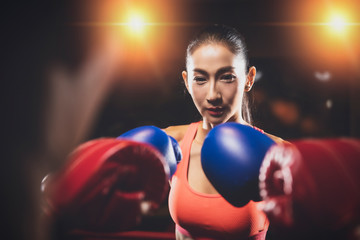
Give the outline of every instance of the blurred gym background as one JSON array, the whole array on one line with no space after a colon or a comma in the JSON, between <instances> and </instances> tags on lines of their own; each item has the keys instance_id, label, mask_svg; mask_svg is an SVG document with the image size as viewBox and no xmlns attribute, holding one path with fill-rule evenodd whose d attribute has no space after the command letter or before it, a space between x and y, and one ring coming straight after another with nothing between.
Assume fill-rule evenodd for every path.
<instances>
[{"instance_id":1,"label":"blurred gym background","mask_svg":"<svg viewBox=\"0 0 360 240\"><path fill-rule=\"evenodd\" d=\"M203 26L214 23L227 24L237 28L245 36L250 64L257 68L257 77L251 96L254 124L268 132L288 140L303 138L360 137L360 2L355 0L154 0L80 0L55 2L41 1L8 2L1 7L1 23L4 28L1 40L2 84L3 123L5 144L1 176L5 195L10 196L1 201L5 231L22 232L26 233L39 231L28 223L36 224L37 209L33 208L40 181L48 169L55 169L61 165L66 155L77 145L90 139L102 137L115 137L132 128L144 125L154 125L163 128L172 125L185 124L199 120L199 116L182 82L181 71L185 69L185 52L189 39ZM97 92L85 91L87 74L80 74L88 58L101 41L110 41L118 47L114 51L120 56L110 81L99 85L107 85L110 89ZM144 219L138 229L153 231L173 231L173 223L168 215L166 203L154 216ZM61 73L59 66L66 67L68 75L63 75L65 84L51 86L49 76L54 73ZM93 107L84 114L81 110L89 106Z\"/></svg>"}]
</instances>

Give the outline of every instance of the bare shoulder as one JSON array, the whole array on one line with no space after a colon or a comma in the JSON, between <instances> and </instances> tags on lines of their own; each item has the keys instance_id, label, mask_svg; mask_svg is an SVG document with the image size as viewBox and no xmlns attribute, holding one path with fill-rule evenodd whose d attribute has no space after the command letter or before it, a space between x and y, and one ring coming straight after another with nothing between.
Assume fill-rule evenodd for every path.
<instances>
[{"instance_id":1,"label":"bare shoulder","mask_svg":"<svg viewBox=\"0 0 360 240\"><path fill-rule=\"evenodd\" d=\"M163 129L166 133L174 138L179 142L182 140L189 125L178 125L176 126L170 126L166 128Z\"/></svg>"},{"instance_id":2,"label":"bare shoulder","mask_svg":"<svg viewBox=\"0 0 360 240\"><path fill-rule=\"evenodd\" d=\"M286 141L281 138L271 134L268 133L264 133L274 141L276 142L274 143L284 143L288 141Z\"/></svg>"}]
</instances>

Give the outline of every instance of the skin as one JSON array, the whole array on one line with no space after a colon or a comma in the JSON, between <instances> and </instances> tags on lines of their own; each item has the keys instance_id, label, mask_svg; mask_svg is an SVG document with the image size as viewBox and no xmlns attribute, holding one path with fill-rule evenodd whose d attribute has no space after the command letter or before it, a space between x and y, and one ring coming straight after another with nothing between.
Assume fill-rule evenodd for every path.
<instances>
[{"instance_id":1,"label":"skin","mask_svg":"<svg viewBox=\"0 0 360 240\"><path fill-rule=\"evenodd\" d=\"M208 132L217 125L227 122L237 122L242 124L249 125L241 116L243 94L251 90L256 76L256 67L250 67L246 73L246 62L241 55L236 55L230 51L227 47L222 44L216 43L211 43L199 46L188 58L187 71L182 71L182 76L188 91L192 98L195 105L203 119L199 127L191 148L188 171L188 180L189 184L195 191L208 194L219 194L208 180L201 166L201 148ZM189 125L182 125L180 126L172 126L164 129L167 133L172 136L179 142L181 142ZM188 239L180 233L176 232L177 239ZM267 134L276 141L281 141L277 137Z\"/></svg>"},{"instance_id":2,"label":"skin","mask_svg":"<svg viewBox=\"0 0 360 240\"><path fill-rule=\"evenodd\" d=\"M203 124L205 129L213 128L216 125L230 121L246 124L241 115L241 104L244 92L250 90L254 82L256 71L255 67L250 68L248 74L245 73L245 62L242 56L236 56L225 46L221 44L207 44L196 49L188 60L187 66L188 72L183 70L182 74L185 84L193 100L196 107L203 117Z\"/></svg>"}]
</instances>

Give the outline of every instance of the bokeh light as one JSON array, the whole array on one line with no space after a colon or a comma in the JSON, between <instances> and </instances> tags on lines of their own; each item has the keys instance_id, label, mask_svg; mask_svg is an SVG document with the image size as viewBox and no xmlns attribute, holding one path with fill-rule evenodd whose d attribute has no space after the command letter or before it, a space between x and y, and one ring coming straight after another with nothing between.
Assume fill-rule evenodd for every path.
<instances>
[{"instance_id":1,"label":"bokeh light","mask_svg":"<svg viewBox=\"0 0 360 240\"><path fill-rule=\"evenodd\" d=\"M128 27L131 33L140 34L144 33L145 27L146 24L142 15L136 13L132 13L130 17L129 16Z\"/></svg>"},{"instance_id":2,"label":"bokeh light","mask_svg":"<svg viewBox=\"0 0 360 240\"><path fill-rule=\"evenodd\" d=\"M335 14L331 16L331 21L330 19L329 25L334 32L341 34L345 32L348 24L346 18L341 14Z\"/></svg>"}]
</instances>

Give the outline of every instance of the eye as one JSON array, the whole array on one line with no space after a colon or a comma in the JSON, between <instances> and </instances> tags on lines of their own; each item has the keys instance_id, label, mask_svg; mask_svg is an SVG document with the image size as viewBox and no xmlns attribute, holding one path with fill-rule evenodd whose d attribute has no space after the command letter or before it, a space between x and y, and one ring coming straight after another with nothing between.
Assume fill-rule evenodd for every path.
<instances>
[{"instance_id":1,"label":"eye","mask_svg":"<svg viewBox=\"0 0 360 240\"><path fill-rule=\"evenodd\" d=\"M200 85L205 83L207 81L205 77L196 76L195 78L194 76L194 81L198 84Z\"/></svg>"},{"instance_id":2,"label":"eye","mask_svg":"<svg viewBox=\"0 0 360 240\"><path fill-rule=\"evenodd\" d=\"M236 80L236 76L232 74L226 74L222 75L220 79L225 82L232 82Z\"/></svg>"}]
</instances>

